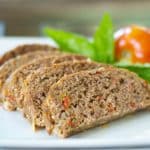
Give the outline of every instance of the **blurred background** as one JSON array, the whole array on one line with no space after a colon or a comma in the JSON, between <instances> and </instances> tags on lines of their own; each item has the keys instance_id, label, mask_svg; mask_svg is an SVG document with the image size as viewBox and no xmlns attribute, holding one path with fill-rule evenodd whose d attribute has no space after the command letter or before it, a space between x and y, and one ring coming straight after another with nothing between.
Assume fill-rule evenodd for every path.
<instances>
[{"instance_id":1,"label":"blurred background","mask_svg":"<svg viewBox=\"0 0 150 150\"><path fill-rule=\"evenodd\" d=\"M41 29L45 26L51 26L56 28L60 28L65 30L74 32L81 33L88 36L92 34L98 24L101 17L104 12L109 12L111 15L116 28L130 24L136 23L144 25L150 26L150 0L0 0L0 36L6 35L9 36L38 36L42 35Z\"/></svg>"}]
</instances>

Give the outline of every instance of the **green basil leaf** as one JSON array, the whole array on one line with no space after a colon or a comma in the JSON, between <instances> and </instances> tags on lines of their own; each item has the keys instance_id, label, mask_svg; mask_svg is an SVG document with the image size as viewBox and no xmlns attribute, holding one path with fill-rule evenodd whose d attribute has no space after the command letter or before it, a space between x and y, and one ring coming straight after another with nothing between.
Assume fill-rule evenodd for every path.
<instances>
[{"instance_id":1,"label":"green basil leaf","mask_svg":"<svg viewBox=\"0 0 150 150\"><path fill-rule=\"evenodd\" d=\"M127 64L119 63L117 64L115 64L115 66L127 69L131 71L136 73L137 74L142 78L150 82L150 64L143 64L145 65L141 64L133 64L135 65L131 64Z\"/></svg>"},{"instance_id":2,"label":"green basil leaf","mask_svg":"<svg viewBox=\"0 0 150 150\"><path fill-rule=\"evenodd\" d=\"M62 51L74 53L80 54L91 58L91 59L95 59L95 53L94 48L92 42L91 42L86 38L83 36L82 36L68 32L64 32L64 31L51 28L46 27L45 29L44 27L44 33L55 41L58 45Z\"/></svg>"},{"instance_id":3,"label":"green basil leaf","mask_svg":"<svg viewBox=\"0 0 150 150\"><path fill-rule=\"evenodd\" d=\"M100 23L98 28L97 29L94 36L94 44L96 52L96 57L97 55L96 59L99 61L107 63L113 63L114 61L114 39L113 30L113 26L111 18L108 14L105 14L102 19Z\"/></svg>"}]
</instances>

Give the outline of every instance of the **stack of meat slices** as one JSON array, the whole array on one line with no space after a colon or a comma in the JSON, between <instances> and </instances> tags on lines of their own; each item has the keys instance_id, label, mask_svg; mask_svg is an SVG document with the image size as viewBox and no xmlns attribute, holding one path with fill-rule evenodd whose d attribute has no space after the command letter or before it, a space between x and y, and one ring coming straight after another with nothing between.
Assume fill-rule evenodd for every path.
<instances>
[{"instance_id":1,"label":"stack of meat slices","mask_svg":"<svg viewBox=\"0 0 150 150\"><path fill-rule=\"evenodd\" d=\"M40 45L34 44L32 45L26 45L20 46L6 53L0 59L0 99L3 104L4 108L10 111L15 110L21 111L25 117L30 121L34 130L38 128L46 128L49 134L53 133L61 137L66 137L93 127L106 123L110 121L138 111L146 108L150 106L150 86L147 82L140 78L135 74L124 69L120 69L106 64L97 63L92 61L86 57L74 54L62 53L59 50L48 45Z\"/></svg>"}]
</instances>

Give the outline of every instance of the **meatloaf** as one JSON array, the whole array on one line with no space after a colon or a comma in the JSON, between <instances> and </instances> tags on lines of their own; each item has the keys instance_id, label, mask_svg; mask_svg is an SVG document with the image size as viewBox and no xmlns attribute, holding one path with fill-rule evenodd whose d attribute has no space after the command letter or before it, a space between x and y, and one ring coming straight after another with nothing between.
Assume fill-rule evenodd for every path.
<instances>
[{"instance_id":1,"label":"meatloaf","mask_svg":"<svg viewBox=\"0 0 150 150\"><path fill-rule=\"evenodd\" d=\"M43 57L47 57L47 55L53 56L54 55L60 55L60 52L56 51L55 52L47 51L34 51L36 52L31 52L26 54L20 55L5 62L0 68L0 92L1 92L3 85L5 82L5 81L11 74L13 72L18 68L24 64L25 64L31 61L32 60L37 59ZM1 97L1 94L0 96ZM0 100L1 102L1 99Z\"/></svg>"},{"instance_id":2,"label":"meatloaf","mask_svg":"<svg viewBox=\"0 0 150 150\"><path fill-rule=\"evenodd\" d=\"M53 132L61 137L67 137L78 132L103 124L110 121L124 116L130 113L136 112L136 111L147 108L150 104L150 90L147 83L141 79L135 74L126 70L114 68L108 68L104 68L96 69L88 71L85 71L68 75L60 79L57 83L53 84L50 90L46 100L48 104L49 111L51 115L49 122L46 126L48 132Z\"/></svg>"},{"instance_id":3,"label":"meatloaf","mask_svg":"<svg viewBox=\"0 0 150 150\"><path fill-rule=\"evenodd\" d=\"M34 72L28 76L25 82L26 82L24 89L25 89L24 104L23 111L28 120L31 122L34 129L37 127L44 127L43 112L42 106L46 97L50 87L62 77L69 74L83 70L88 70L100 67L101 66L105 66L102 64L93 62L85 61L79 61L77 62L67 62L63 63L55 64L50 67L42 68Z\"/></svg>"},{"instance_id":4,"label":"meatloaf","mask_svg":"<svg viewBox=\"0 0 150 150\"><path fill-rule=\"evenodd\" d=\"M1 65L6 62L6 61L19 55L20 55L30 52L42 50L45 51L51 50L49 51L55 51L58 49L51 46L44 44L24 44L26 45L22 45L18 46L15 48L7 52L3 55L0 57L0 65Z\"/></svg>"},{"instance_id":5,"label":"meatloaf","mask_svg":"<svg viewBox=\"0 0 150 150\"><path fill-rule=\"evenodd\" d=\"M4 87L3 85L2 95L4 102L4 107L8 110L14 110L17 108L21 109L23 106L23 99L24 95L23 94L23 90L22 86L24 85L24 81L29 74L38 69L42 67L48 67L55 63L60 63L66 61L72 61L83 60L87 59L86 57L77 55L66 54L65 56L65 54L61 56L53 56L36 60L30 63L19 68L14 72L11 75L7 80L5 83Z\"/></svg>"}]
</instances>

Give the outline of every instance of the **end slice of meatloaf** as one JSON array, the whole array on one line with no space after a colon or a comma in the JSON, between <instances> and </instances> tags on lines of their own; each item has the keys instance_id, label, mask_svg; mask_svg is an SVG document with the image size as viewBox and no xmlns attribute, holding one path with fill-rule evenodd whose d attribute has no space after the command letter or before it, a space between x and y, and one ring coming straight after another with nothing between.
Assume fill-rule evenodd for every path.
<instances>
[{"instance_id":1,"label":"end slice of meatloaf","mask_svg":"<svg viewBox=\"0 0 150 150\"><path fill-rule=\"evenodd\" d=\"M78 72L84 70L88 70L101 67L101 66L105 66L105 65L93 62L85 61L80 61L76 62L67 62L63 63L55 64L50 67L44 68L42 68L34 72L29 76L27 77L25 87L24 86L25 91L23 112L27 119L31 122L34 129L37 127L44 127L43 113L43 109L42 106L46 97L50 87L52 87L50 86L59 80L59 79L65 75L72 74L70 73ZM46 115L48 114L45 111Z\"/></svg>"},{"instance_id":2,"label":"end slice of meatloaf","mask_svg":"<svg viewBox=\"0 0 150 150\"><path fill-rule=\"evenodd\" d=\"M51 117L49 120L51 124L45 125L49 132L53 131L56 134L61 137L67 137L78 132L80 132L90 128L92 128L110 121L124 116L130 113L136 112L136 111L147 108L150 104L150 90L148 89L148 85L145 81L141 79L135 74L126 70L115 68L100 68L102 69L97 69L89 71L85 71L66 76L60 79L57 83L53 84L47 97L47 101Z\"/></svg>"},{"instance_id":3,"label":"end slice of meatloaf","mask_svg":"<svg viewBox=\"0 0 150 150\"><path fill-rule=\"evenodd\" d=\"M61 54L59 53L61 52L56 51L52 52L48 51L34 51L36 52L31 52L26 54L20 55L5 62L0 68L0 93L6 80L11 74L13 72L18 68L23 65L30 62L30 61L35 60L39 58L47 57L49 54L49 56L53 55L51 56L56 55L56 56ZM1 97L1 93L0 96L0 101L2 100Z\"/></svg>"},{"instance_id":4,"label":"end slice of meatloaf","mask_svg":"<svg viewBox=\"0 0 150 150\"><path fill-rule=\"evenodd\" d=\"M23 93L23 89L22 87L27 76L34 71L40 68L45 67L49 67L53 64L56 63L60 63L66 61L71 61L84 60L88 59L86 57L77 55L63 54L65 55L59 56L53 56L36 60L30 63L19 68L14 72L11 75L7 80L5 83L4 87L3 85L2 95L4 102L4 107L8 110L14 110L17 108L21 109L23 106L23 100L24 96Z\"/></svg>"},{"instance_id":5,"label":"end slice of meatloaf","mask_svg":"<svg viewBox=\"0 0 150 150\"><path fill-rule=\"evenodd\" d=\"M7 52L3 55L0 57L0 65L1 65L6 62L6 61L19 55L20 55L30 52L42 50L43 51L54 51L58 50L58 49L49 45L43 44L24 44L26 45L22 45L18 46L15 48Z\"/></svg>"}]
</instances>

